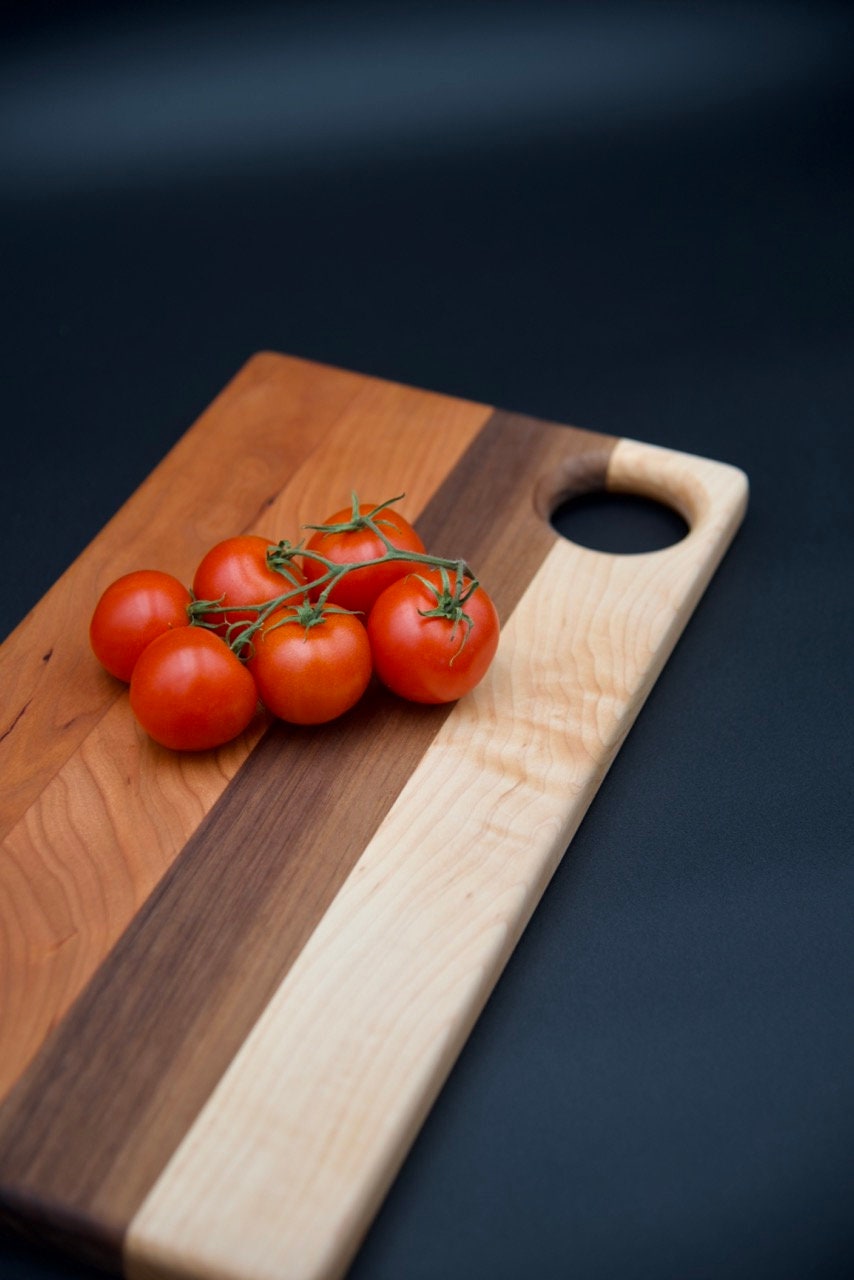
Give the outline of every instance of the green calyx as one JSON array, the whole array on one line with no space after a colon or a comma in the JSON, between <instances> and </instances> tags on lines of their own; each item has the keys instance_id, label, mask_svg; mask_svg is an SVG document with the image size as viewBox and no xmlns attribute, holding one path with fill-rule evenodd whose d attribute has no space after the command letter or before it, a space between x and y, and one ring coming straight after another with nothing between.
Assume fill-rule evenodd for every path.
<instances>
[{"instance_id":1,"label":"green calyx","mask_svg":"<svg viewBox=\"0 0 854 1280\"><path fill-rule=\"evenodd\" d=\"M455 579L452 585L448 571L445 566L440 566L440 586L419 574L415 575L436 599L436 604L432 609L418 610L420 617L446 619L452 623L451 640L455 638L459 626L464 623L464 631L461 643L451 662L459 655L466 643L474 621L465 609L465 605L480 583L470 576L467 581L460 561L456 567Z\"/></svg>"},{"instance_id":2,"label":"green calyx","mask_svg":"<svg viewBox=\"0 0 854 1280\"><path fill-rule=\"evenodd\" d=\"M299 579L294 571L293 562L296 556L302 554L303 548L302 542L295 545L285 538L274 546L268 547L266 558L267 564L270 569L280 573L295 586L299 585Z\"/></svg>"},{"instance_id":3,"label":"green calyx","mask_svg":"<svg viewBox=\"0 0 854 1280\"><path fill-rule=\"evenodd\" d=\"M354 490L351 494L351 517L349 521L331 524L307 524L305 528L327 534L347 533L368 528L377 535L388 545L386 537L379 526L383 524L392 529L395 527L392 521L382 519L380 513L403 498L403 494L387 500L365 513L361 512L357 494Z\"/></svg>"},{"instance_id":4,"label":"green calyx","mask_svg":"<svg viewBox=\"0 0 854 1280\"><path fill-rule=\"evenodd\" d=\"M266 627L266 631L271 631L285 625L294 624L302 626L306 634L314 627L323 624L329 614L353 614L354 610L349 610L334 604L330 604L319 601L315 603L305 601L299 604L291 606L287 612Z\"/></svg>"}]
</instances>

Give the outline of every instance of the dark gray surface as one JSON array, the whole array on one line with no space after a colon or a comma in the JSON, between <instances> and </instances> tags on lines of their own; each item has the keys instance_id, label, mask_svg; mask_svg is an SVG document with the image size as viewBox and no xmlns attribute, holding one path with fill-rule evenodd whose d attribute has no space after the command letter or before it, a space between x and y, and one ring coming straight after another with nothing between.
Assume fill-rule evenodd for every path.
<instances>
[{"instance_id":1,"label":"dark gray surface","mask_svg":"<svg viewBox=\"0 0 854 1280\"><path fill-rule=\"evenodd\" d=\"M139 5L132 15L97 4L13 9L0 48L0 224L3 240L3 631L11 630L253 350L269 348L731 462L746 469L753 487L748 518L637 722L421 1133L352 1269L352 1280L558 1280L801 1280L848 1276L854 1270L852 956L852 405L854 401L854 182L849 9L822 5L585 6L525 5L271 7ZM69 1280L91 1272L10 1241L0 1247L0 1276L13 1280Z\"/></svg>"}]
</instances>

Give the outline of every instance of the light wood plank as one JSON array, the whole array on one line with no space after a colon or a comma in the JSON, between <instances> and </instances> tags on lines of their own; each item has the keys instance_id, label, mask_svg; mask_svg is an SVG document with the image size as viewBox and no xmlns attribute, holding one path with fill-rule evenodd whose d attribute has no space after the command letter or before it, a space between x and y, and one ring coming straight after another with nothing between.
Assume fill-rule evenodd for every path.
<instances>
[{"instance_id":1,"label":"light wood plank","mask_svg":"<svg viewBox=\"0 0 854 1280\"><path fill-rule=\"evenodd\" d=\"M747 494L746 478L734 468L624 441L614 451L609 481L614 487L652 487L691 515L692 533L677 546L647 555L610 557L557 540L502 634L498 656L485 682L455 708L133 1221L126 1240L126 1269L132 1280L184 1275L221 1280L329 1280L343 1273L407 1149L586 809L743 515Z\"/></svg>"}]
</instances>

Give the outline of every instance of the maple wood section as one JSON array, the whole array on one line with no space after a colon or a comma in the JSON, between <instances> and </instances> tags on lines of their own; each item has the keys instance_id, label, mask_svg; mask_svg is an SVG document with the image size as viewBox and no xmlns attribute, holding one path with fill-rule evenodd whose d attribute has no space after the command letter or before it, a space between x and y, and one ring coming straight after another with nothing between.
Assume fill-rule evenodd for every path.
<instances>
[{"instance_id":1,"label":"maple wood section","mask_svg":"<svg viewBox=\"0 0 854 1280\"><path fill-rule=\"evenodd\" d=\"M326 1280L342 1275L441 1084L614 756L743 516L747 493L744 475L733 468L624 442L613 452L608 477L613 487L655 487L691 515L693 530L679 545L647 555L610 557L559 541L553 543L503 631L498 655L486 679L446 720L130 1225L125 1264L132 1280L179 1275L235 1280Z\"/></svg>"},{"instance_id":2,"label":"maple wood section","mask_svg":"<svg viewBox=\"0 0 854 1280\"><path fill-rule=\"evenodd\" d=\"M205 549L221 537L244 531L297 541L301 525L346 504L354 484L366 498L386 499L392 484L407 490L402 509L414 519L492 411L480 405L275 355L259 355L248 364L1 649L6 694L25 710L7 713L13 728L2 743L5 837L0 867L0 1093L2 1097L100 963L258 741L269 720L261 714L240 739L215 752L193 757L165 751L139 731L129 711L123 687L101 670L88 649L88 618L100 591L118 573L143 565L166 567L187 582ZM35 653L51 653L50 663L37 662L34 685L31 670ZM24 668L10 677L19 658Z\"/></svg>"},{"instance_id":3,"label":"maple wood section","mask_svg":"<svg viewBox=\"0 0 854 1280\"><path fill-rule=\"evenodd\" d=\"M52 1224L70 1247L85 1248L116 1264L122 1233L324 914L452 709L412 707L376 689L349 717L321 730L293 730L276 724L265 734L212 806L0 1111L1 1200L18 1220ZM534 507L532 495L576 457L588 483L595 472L602 484L613 440L496 412L477 432L416 523L431 550L473 562L506 619L558 537ZM400 467L418 467L415 489L424 492L425 457L438 447L445 461L459 432L459 406L444 433L433 396L369 386L357 400L360 418L370 411L371 434L349 448L348 467L365 480L374 452L389 466L384 433L374 431L383 404L390 428L403 417L416 424L395 441ZM358 434L352 405L335 431ZM156 775L168 756L139 764L144 775ZM313 454L310 468L322 467L326 452Z\"/></svg>"}]
</instances>

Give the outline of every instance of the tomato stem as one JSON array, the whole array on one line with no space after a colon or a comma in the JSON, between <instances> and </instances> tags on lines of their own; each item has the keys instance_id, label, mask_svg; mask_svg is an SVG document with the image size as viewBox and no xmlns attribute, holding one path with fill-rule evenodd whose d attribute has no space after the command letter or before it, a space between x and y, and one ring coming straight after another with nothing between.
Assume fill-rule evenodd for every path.
<instances>
[{"instance_id":1,"label":"tomato stem","mask_svg":"<svg viewBox=\"0 0 854 1280\"><path fill-rule=\"evenodd\" d=\"M336 533L368 528L379 538L384 547L383 555L340 565L316 551L284 539L267 549L267 564L295 585L276 596L253 604L227 605L222 601L193 600L187 607L191 625L220 629L224 615L236 612L255 614L251 620L243 619L227 623L225 640L240 658L251 652L253 636L275 612L289 607L293 610L275 622L274 627L297 621L307 629L322 622L325 612L353 612L328 603L330 594L348 573L394 561L436 569L441 573L441 590L426 579L422 579L436 596L436 608L422 612L424 617L447 617L454 622L454 632L461 621L467 625L460 649L464 646L473 622L462 606L479 584L466 562L395 547L382 529L381 512L404 496L400 495L380 504L367 513L360 513L357 495L353 492L352 521L339 524L302 526L307 529ZM291 565L297 556L319 563L325 571L309 585L298 582ZM320 592L313 604L305 600L309 589ZM455 574L452 588L449 573Z\"/></svg>"},{"instance_id":2,"label":"tomato stem","mask_svg":"<svg viewBox=\"0 0 854 1280\"><path fill-rule=\"evenodd\" d=\"M379 504L369 512L364 513L360 512L360 505L357 494L354 490L351 494L352 507L350 520L345 522L326 524L305 524L304 528L329 534L350 532L368 528L382 537L387 544L387 540L378 530L376 517L386 508L401 500L406 495L400 494ZM381 521L391 528L395 527L392 521Z\"/></svg>"}]
</instances>

